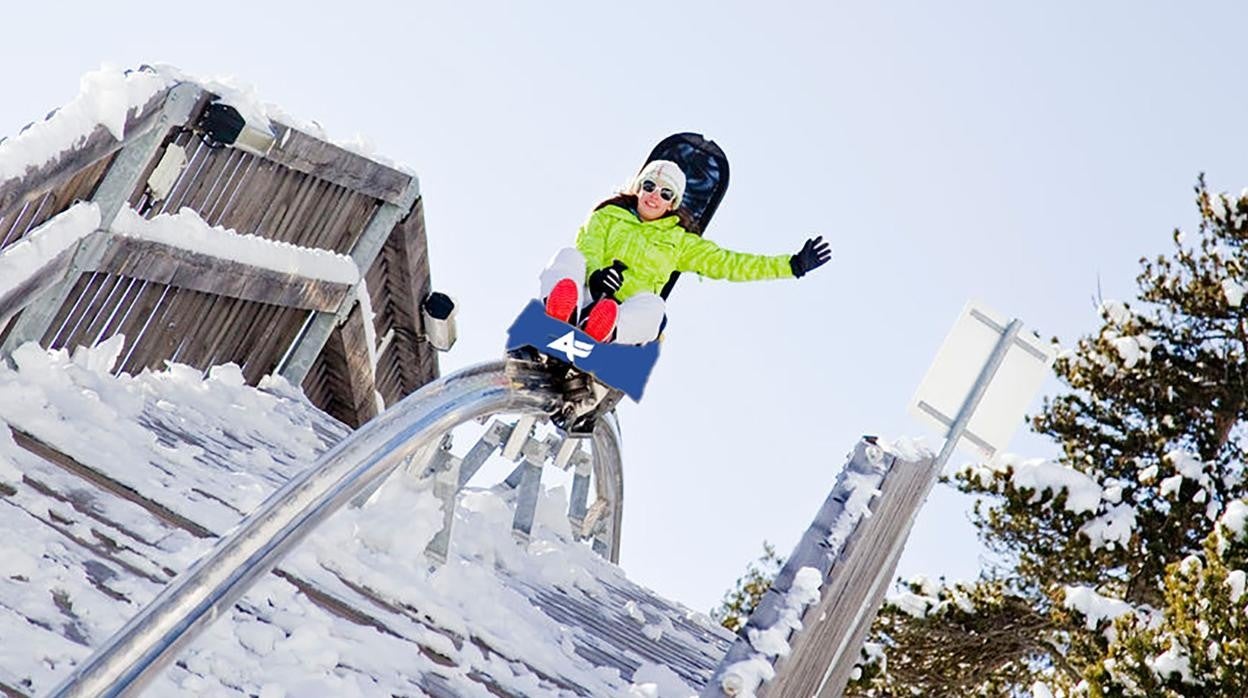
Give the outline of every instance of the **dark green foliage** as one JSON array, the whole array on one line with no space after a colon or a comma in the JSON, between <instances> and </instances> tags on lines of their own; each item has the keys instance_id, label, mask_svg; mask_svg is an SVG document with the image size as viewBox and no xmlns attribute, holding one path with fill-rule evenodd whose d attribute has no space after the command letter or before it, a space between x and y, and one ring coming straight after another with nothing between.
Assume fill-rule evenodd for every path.
<instances>
[{"instance_id":1,"label":"dark green foliage","mask_svg":"<svg viewBox=\"0 0 1248 698\"><path fill-rule=\"evenodd\" d=\"M733 632L739 631L744 625L764 594L770 587L772 581L783 565L783 559L779 557L771 544L764 541L763 545L764 553L755 561L750 563L745 574L737 580L734 588L728 591L718 607L711 612L711 616L723 626Z\"/></svg>"}]
</instances>

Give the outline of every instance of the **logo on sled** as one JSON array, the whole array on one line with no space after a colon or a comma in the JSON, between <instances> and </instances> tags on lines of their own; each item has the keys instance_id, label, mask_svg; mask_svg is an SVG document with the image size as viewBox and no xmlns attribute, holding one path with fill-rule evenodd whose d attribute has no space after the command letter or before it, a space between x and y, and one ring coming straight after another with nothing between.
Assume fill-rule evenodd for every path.
<instances>
[{"instance_id":1,"label":"logo on sled","mask_svg":"<svg viewBox=\"0 0 1248 698\"><path fill-rule=\"evenodd\" d=\"M575 331L569 331L568 333L553 342L547 344L547 348L562 352L566 355L569 362L574 362L579 358L584 358L589 357L593 349L593 344L589 342L581 342L576 340L575 335Z\"/></svg>"},{"instance_id":2,"label":"logo on sled","mask_svg":"<svg viewBox=\"0 0 1248 698\"><path fill-rule=\"evenodd\" d=\"M527 346L560 361L564 361L589 374L602 383L625 393L634 400L640 400L652 369L657 360L659 343L655 341L640 346L597 343L588 335L567 324L546 315L542 302L534 300L527 306L509 329L506 349L510 351Z\"/></svg>"}]
</instances>

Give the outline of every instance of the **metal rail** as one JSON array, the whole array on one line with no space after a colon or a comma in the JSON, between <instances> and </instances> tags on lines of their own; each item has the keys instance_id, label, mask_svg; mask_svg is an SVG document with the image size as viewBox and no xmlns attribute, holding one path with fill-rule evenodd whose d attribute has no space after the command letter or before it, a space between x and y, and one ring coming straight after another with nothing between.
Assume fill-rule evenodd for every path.
<instances>
[{"instance_id":1,"label":"metal rail","mask_svg":"<svg viewBox=\"0 0 1248 698\"><path fill-rule=\"evenodd\" d=\"M497 412L551 413L561 401L547 374L526 362L511 360L476 365L429 384L377 417L321 457L313 466L278 490L206 556L172 582L155 599L50 694L56 697L137 695L153 677L216 618L225 613L261 577L310 532L341 507L391 473L407 457L462 423ZM618 474L618 428L610 427L603 446L614 445L616 481L599 486L622 495ZM618 550L618 505L606 535Z\"/></svg>"},{"instance_id":2,"label":"metal rail","mask_svg":"<svg viewBox=\"0 0 1248 698\"><path fill-rule=\"evenodd\" d=\"M595 537L593 547L600 555L618 565L619 560L622 526L623 480L622 473L621 434L615 412L611 411L600 418L592 435L594 471L598 501L607 503L610 507L602 521L601 530Z\"/></svg>"}]
</instances>

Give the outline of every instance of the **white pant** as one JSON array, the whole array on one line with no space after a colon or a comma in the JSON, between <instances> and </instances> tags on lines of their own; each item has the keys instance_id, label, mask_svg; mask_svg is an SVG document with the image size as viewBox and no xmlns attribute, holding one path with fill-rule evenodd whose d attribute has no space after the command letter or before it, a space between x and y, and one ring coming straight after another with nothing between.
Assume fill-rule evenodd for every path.
<instances>
[{"instance_id":1,"label":"white pant","mask_svg":"<svg viewBox=\"0 0 1248 698\"><path fill-rule=\"evenodd\" d=\"M639 293L620 303L616 329L615 344L640 344L652 341L657 338L665 312L665 302L659 295L651 293ZM586 261L582 253L573 248L565 248L557 252L540 275L540 298L545 298L560 279L569 278L575 281L580 289L579 308L588 305L589 294L585 286Z\"/></svg>"}]
</instances>

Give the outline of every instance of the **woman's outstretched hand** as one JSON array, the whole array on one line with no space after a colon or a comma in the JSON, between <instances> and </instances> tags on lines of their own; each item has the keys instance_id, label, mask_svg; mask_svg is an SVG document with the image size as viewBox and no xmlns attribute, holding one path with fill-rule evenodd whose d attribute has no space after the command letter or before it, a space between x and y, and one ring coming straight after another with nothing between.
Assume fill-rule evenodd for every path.
<instances>
[{"instance_id":1,"label":"woman's outstretched hand","mask_svg":"<svg viewBox=\"0 0 1248 698\"><path fill-rule=\"evenodd\" d=\"M831 257L831 249L829 244L823 240L822 235L812 239L808 239L799 252L790 258L790 266L795 277L800 278L810 271L828 262Z\"/></svg>"}]
</instances>

